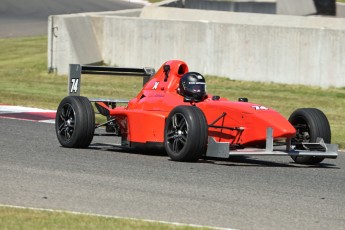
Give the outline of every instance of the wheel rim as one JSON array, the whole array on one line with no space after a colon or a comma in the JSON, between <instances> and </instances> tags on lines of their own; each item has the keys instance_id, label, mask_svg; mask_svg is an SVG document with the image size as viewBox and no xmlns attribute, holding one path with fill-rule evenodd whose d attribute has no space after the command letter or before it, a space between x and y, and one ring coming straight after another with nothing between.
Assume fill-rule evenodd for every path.
<instances>
[{"instance_id":1,"label":"wheel rim","mask_svg":"<svg viewBox=\"0 0 345 230\"><path fill-rule=\"evenodd\" d=\"M310 130L308 124L303 118L299 117L296 120L295 124L293 125L296 130L296 137L293 139L298 143L307 143L311 141Z\"/></svg>"},{"instance_id":2,"label":"wheel rim","mask_svg":"<svg viewBox=\"0 0 345 230\"><path fill-rule=\"evenodd\" d=\"M188 136L188 124L183 114L178 113L173 115L171 120L168 126L167 135L167 140L168 146L172 151L173 153L177 153L181 151L184 147L186 144Z\"/></svg>"},{"instance_id":3,"label":"wheel rim","mask_svg":"<svg viewBox=\"0 0 345 230\"><path fill-rule=\"evenodd\" d=\"M72 104L66 104L61 108L61 112L58 116L57 122L58 128L58 135L63 139L68 142L71 138L73 134L75 127L75 111L71 105Z\"/></svg>"}]
</instances>

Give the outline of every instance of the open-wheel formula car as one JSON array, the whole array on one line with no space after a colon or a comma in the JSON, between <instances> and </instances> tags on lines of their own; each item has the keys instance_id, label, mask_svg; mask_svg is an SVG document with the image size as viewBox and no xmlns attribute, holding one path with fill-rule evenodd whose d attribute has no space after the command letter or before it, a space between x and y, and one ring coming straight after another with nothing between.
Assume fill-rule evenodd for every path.
<instances>
[{"instance_id":1,"label":"open-wheel formula car","mask_svg":"<svg viewBox=\"0 0 345 230\"><path fill-rule=\"evenodd\" d=\"M63 147L78 148L85 148L89 146L95 134L95 129L104 126L109 135L118 136L121 140L119 146L126 148L146 148L159 147L165 150L173 161L196 161L202 157L212 157L227 158L233 155L282 155L291 156L295 162L306 164L316 164L327 158L336 158L338 154L338 145L331 143L331 132L329 123L324 113L315 108L304 108L298 109L287 119L273 109L257 104L250 103L247 98L240 98L236 101L230 101L224 98L206 93L206 85L204 77L196 72L190 72L186 63L179 60L172 60L164 63L157 72L151 68L125 68L105 67L71 64L69 77L68 96L63 99L57 109L56 124L56 132L58 140ZM143 77L144 86L134 99L127 101L113 99L87 98L80 95L81 74L127 75ZM94 109L91 103L95 103L98 112L108 118L105 123L96 125ZM117 106L122 103L128 103L123 106Z\"/></svg>"}]
</instances>

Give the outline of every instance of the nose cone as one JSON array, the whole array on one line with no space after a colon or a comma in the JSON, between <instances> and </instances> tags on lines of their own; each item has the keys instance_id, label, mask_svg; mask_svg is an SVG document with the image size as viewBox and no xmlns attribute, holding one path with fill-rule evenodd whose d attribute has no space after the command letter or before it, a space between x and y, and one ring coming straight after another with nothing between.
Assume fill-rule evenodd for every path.
<instances>
[{"instance_id":1,"label":"nose cone","mask_svg":"<svg viewBox=\"0 0 345 230\"><path fill-rule=\"evenodd\" d=\"M263 113L258 116L262 118L260 119L264 125L266 129L269 127L273 128L273 134L274 138L289 138L295 136L296 132L295 128L294 128L288 120L280 114L278 112L270 110Z\"/></svg>"},{"instance_id":2,"label":"nose cone","mask_svg":"<svg viewBox=\"0 0 345 230\"><path fill-rule=\"evenodd\" d=\"M282 137L287 138L294 137L296 133L296 131L294 127L287 121L288 122L286 122L273 126L274 132L274 137L279 138L277 137Z\"/></svg>"}]
</instances>

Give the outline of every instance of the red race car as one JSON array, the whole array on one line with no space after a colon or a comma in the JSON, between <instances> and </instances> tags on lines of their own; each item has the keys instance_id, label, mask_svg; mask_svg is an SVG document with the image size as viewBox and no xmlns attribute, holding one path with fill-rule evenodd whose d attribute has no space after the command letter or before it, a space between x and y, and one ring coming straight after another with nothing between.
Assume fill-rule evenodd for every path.
<instances>
[{"instance_id":1,"label":"red race car","mask_svg":"<svg viewBox=\"0 0 345 230\"><path fill-rule=\"evenodd\" d=\"M295 162L306 164L318 164L325 158L336 158L338 154L338 145L330 144L331 134L329 122L323 112L314 108L305 108L294 111L288 120L276 111L261 105L250 103L247 98L240 98L236 101L230 101L224 98L206 93L206 83L204 77L196 72L190 72L186 63L179 60L172 60L164 63L156 73L153 68L125 68L105 67L71 64L69 78L69 96L65 97L58 106L56 120L56 132L58 140L63 147L80 148L85 148L89 146L95 134L95 129L104 126L109 135L121 137L120 147L129 148L151 148L156 147L164 149L173 161L196 161L202 157L212 157L227 158L233 155L290 155ZM124 75L142 76L144 85L136 97L128 101L96 98L88 98L80 96L80 84L82 74ZM107 117L107 122L100 124L95 124L95 113L91 102L94 102L99 113ZM116 106L122 103L128 103L124 106Z\"/></svg>"}]
</instances>

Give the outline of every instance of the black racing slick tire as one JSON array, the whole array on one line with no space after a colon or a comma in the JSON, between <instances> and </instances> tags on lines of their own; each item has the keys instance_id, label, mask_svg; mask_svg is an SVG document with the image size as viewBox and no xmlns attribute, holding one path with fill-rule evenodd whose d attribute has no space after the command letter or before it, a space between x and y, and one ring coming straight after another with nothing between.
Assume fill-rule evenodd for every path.
<instances>
[{"instance_id":1,"label":"black racing slick tire","mask_svg":"<svg viewBox=\"0 0 345 230\"><path fill-rule=\"evenodd\" d=\"M207 145L208 131L208 127L206 119L204 114L198 107L192 106L176 106L170 113L166 121L165 129L164 134L165 141L164 142L164 146L167 153L173 161L181 161L190 162L197 161L200 157L206 153Z\"/></svg>"},{"instance_id":2,"label":"black racing slick tire","mask_svg":"<svg viewBox=\"0 0 345 230\"><path fill-rule=\"evenodd\" d=\"M289 118L289 122L295 127L296 131L296 137L291 141L299 143L306 142L313 142L315 143L318 137L323 138L325 143L331 143L331 131L328 119L323 112L318 109L314 108L301 108L293 112ZM323 161L325 157L307 156L292 156L292 159L297 163L304 164L308 164L312 165L317 164Z\"/></svg>"},{"instance_id":3,"label":"black racing slick tire","mask_svg":"<svg viewBox=\"0 0 345 230\"><path fill-rule=\"evenodd\" d=\"M66 96L60 103L57 110L55 123L56 133L59 142L63 147L74 148L85 148L89 146L92 140L94 135L95 123L95 116L93 108L88 98L80 96Z\"/></svg>"}]
</instances>

